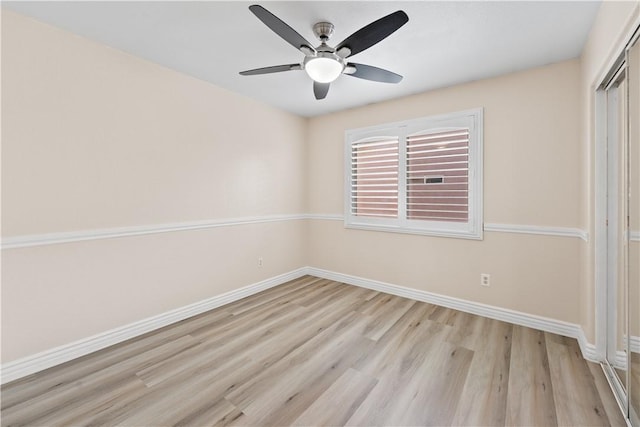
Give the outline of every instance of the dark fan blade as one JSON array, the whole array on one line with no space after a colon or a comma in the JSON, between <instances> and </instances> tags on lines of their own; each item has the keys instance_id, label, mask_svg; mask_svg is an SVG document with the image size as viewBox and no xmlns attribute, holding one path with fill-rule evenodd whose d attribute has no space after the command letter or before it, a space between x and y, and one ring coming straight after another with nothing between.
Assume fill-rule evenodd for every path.
<instances>
[{"instance_id":1,"label":"dark fan blade","mask_svg":"<svg viewBox=\"0 0 640 427\"><path fill-rule=\"evenodd\" d=\"M313 86L315 98L318 100L324 99L326 96L328 92L330 87L330 83L321 83L314 81L314 85Z\"/></svg>"},{"instance_id":2,"label":"dark fan blade","mask_svg":"<svg viewBox=\"0 0 640 427\"><path fill-rule=\"evenodd\" d=\"M247 76L248 75L256 75L265 74L295 70L301 70L300 64L288 64L286 65L282 65L266 67L244 71L240 72L239 74Z\"/></svg>"},{"instance_id":3,"label":"dark fan blade","mask_svg":"<svg viewBox=\"0 0 640 427\"><path fill-rule=\"evenodd\" d=\"M399 10L371 23L354 33L342 42L336 48L336 52L345 47L349 48L350 52L348 56L352 56L365 50L386 38L406 23L409 19L407 15L404 11Z\"/></svg>"},{"instance_id":4,"label":"dark fan blade","mask_svg":"<svg viewBox=\"0 0 640 427\"><path fill-rule=\"evenodd\" d=\"M355 67L356 71L352 73L344 73L347 75L373 81L387 83L399 83L404 77L400 75L387 70L372 66L355 63L348 63L348 66L352 66Z\"/></svg>"},{"instance_id":5,"label":"dark fan blade","mask_svg":"<svg viewBox=\"0 0 640 427\"><path fill-rule=\"evenodd\" d=\"M299 50L303 47L309 48L313 53L315 50L311 44L293 29L266 9L259 5L251 5L249 8L254 15L279 36Z\"/></svg>"}]
</instances>

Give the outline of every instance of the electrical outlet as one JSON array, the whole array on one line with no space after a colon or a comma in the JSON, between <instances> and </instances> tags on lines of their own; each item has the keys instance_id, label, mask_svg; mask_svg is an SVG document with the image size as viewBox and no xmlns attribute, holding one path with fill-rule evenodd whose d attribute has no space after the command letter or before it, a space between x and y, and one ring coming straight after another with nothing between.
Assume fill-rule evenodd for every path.
<instances>
[{"instance_id":1,"label":"electrical outlet","mask_svg":"<svg viewBox=\"0 0 640 427\"><path fill-rule=\"evenodd\" d=\"M490 274L482 273L481 274L481 286L489 287L490 285Z\"/></svg>"},{"instance_id":2,"label":"electrical outlet","mask_svg":"<svg viewBox=\"0 0 640 427\"><path fill-rule=\"evenodd\" d=\"M263 259L262 257L258 257L257 264L258 262L258 267L262 267L263 265Z\"/></svg>"}]
</instances>

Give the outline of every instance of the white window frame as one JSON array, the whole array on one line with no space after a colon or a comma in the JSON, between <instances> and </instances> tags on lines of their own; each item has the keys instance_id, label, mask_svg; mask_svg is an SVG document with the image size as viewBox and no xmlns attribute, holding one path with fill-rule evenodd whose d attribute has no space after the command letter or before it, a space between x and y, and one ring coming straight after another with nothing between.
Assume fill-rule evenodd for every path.
<instances>
[{"instance_id":1,"label":"white window frame","mask_svg":"<svg viewBox=\"0 0 640 427\"><path fill-rule=\"evenodd\" d=\"M344 223L346 228L448 237L455 237L479 240L483 240L483 108L476 108L463 111L379 125L370 127L347 130L345 134L345 170ZM406 137L426 132L433 132L453 128L469 128L468 222L414 220L406 219ZM352 144L368 139L376 139L382 137L399 137L398 198L398 218L385 218L354 216L351 208L352 176L351 172L352 162Z\"/></svg>"}]
</instances>

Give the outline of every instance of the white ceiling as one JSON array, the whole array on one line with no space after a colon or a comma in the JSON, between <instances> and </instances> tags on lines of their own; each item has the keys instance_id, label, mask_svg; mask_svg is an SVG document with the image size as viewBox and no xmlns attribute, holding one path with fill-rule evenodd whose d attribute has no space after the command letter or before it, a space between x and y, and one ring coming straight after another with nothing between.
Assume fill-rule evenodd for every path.
<instances>
[{"instance_id":1,"label":"white ceiling","mask_svg":"<svg viewBox=\"0 0 640 427\"><path fill-rule=\"evenodd\" d=\"M302 116L314 116L448 86L578 57L582 50L599 6L600 1L503 1L499 2L365 1L299 1L295 2L261 1L262 5L317 46L311 27L318 21L329 21L335 25L335 32L329 44L334 45L365 25L401 8L409 15L409 22L385 40L349 60L388 69L405 77L398 85L371 82L343 75L332 85L326 100L314 100L312 82L304 72L296 71L256 76L239 76L238 71L266 66L300 62L304 55L281 39L254 16L247 7L255 2L234 1L228 2L2 2L2 6L72 32Z\"/></svg>"}]
</instances>

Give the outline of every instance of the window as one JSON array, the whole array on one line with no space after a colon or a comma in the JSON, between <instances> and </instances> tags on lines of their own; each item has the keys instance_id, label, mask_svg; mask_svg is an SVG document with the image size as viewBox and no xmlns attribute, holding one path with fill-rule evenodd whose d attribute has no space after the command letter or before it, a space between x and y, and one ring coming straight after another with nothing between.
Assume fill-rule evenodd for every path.
<instances>
[{"instance_id":1,"label":"window","mask_svg":"<svg viewBox=\"0 0 640 427\"><path fill-rule=\"evenodd\" d=\"M345 226L351 228L482 239L482 109L461 112L346 131L346 171Z\"/></svg>"}]
</instances>

